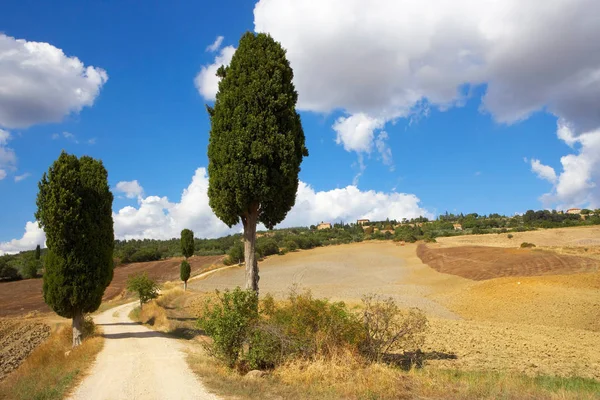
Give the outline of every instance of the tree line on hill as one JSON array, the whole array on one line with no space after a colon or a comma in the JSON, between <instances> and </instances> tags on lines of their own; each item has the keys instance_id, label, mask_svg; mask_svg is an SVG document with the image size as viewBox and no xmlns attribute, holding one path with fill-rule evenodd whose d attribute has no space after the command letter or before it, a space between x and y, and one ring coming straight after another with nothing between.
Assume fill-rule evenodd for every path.
<instances>
[{"instance_id":1,"label":"tree line on hill","mask_svg":"<svg viewBox=\"0 0 600 400\"><path fill-rule=\"evenodd\" d=\"M370 222L364 227L355 223L335 222L330 229L317 230L316 226L278 229L258 232L256 243L256 255L259 259L276 254L284 254L291 251L309 249L317 247L358 242L365 240L390 240L412 242L420 240L433 241L438 237L463 235L520 232L541 228L545 229L575 226L600 225L600 210L584 210L580 214L587 217L583 220L580 215L544 210L528 210L525 214L509 217L498 214L480 215L476 213L464 214L441 214L434 220L421 217L412 219L375 221ZM152 261L183 256L179 237L166 240L146 239L114 240L114 257L116 265ZM243 262L245 257L242 234L236 234L213 239L194 238L193 256L227 255L225 262L230 264ZM9 280L34 277L41 273L46 249L41 249L41 259L35 259L36 251L28 251L13 255L0 256L0 279ZM462 230L455 229L455 224L459 224Z\"/></svg>"}]
</instances>

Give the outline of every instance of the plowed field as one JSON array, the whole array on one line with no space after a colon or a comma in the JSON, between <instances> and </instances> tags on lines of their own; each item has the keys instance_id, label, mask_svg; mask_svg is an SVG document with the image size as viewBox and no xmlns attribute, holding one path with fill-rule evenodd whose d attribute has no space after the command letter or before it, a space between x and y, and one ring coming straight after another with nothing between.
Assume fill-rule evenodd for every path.
<instances>
[{"instance_id":1,"label":"plowed field","mask_svg":"<svg viewBox=\"0 0 600 400\"><path fill-rule=\"evenodd\" d=\"M600 261L584 257L563 255L548 251L533 249L521 249L479 246L464 246L448 248L432 248L422 243L417 249L417 254L422 261L437 271L458 276L477 281L510 276L535 276L592 272L600 271Z\"/></svg>"}]
</instances>

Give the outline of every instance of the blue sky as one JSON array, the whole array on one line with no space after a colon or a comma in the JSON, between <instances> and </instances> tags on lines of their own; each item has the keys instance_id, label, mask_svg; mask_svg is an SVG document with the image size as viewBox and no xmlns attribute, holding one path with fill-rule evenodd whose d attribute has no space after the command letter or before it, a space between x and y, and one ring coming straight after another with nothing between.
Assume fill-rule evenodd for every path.
<instances>
[{"instance_id":1,"label":"blue sky","mask_svg":"<svg viewBox=\"0 0 600 400\"><path fill-rule=\"evenodd\" d=\"M15 82L49 75L45 82L54 82L55 66L39 66L31 73L25 65L30 53L10 63L0 61L0 80L11 89L0 96L0 147L14 156L0 164L6 175L0 182L0 251L17 251L43 239L43 233L26 224L34 221L37 182L61 150L102 159L109 172L109 182L115 191L115 229L118 237L170 237L182 227L193 226L199 236L217 236L231 231L212 216L204 198L206 154L210 125L204 105L211 99L195 81L203 66L207 68L247 31L267 31L286 48L296 75L302 120L310 156L304 160L300 176L303 206L294 210L284 225L387 215L396 218L452 212L513 213L532 209L598 205L600 197L595 182L598 175L597 143L599 83L600 59L588 59L588 44L571 51L580 40L567 19L589 15L594 2L576 1L570 5L581 14L563 17L558 1L556 13L539 16L536 10L521 10L517 2L507 0L503 24L485 23L495 13L466 0L456 3L470 12L460 23L445 23L454 12L440 5L432 15L411 3L390 1L369 9L365 0L306 2L303 6L287 0L262 0L259 5L245 1L223 1L212 5L196 2L157 2L140 7L138 2L118 1L88 2L75 1L33 2L4 0L0 28L4 36L0 56L10 48L26 52L14 39L45 43L63 51L63 58L76 57L83 65L103 70L109 79L90 86L91 98L84 104L73 98L62 103L61 91L73 90L81 81L81 73L62 86L40 85L29 98L20 94ZM525 17L538 21L527 36L534 39L556 33L567 43L527 43L516 42L511 27ZM540 51L531 60L503 58L507 45L513 54L526 54L529 44ZM547 69L536 64L540 57L550 60L558 54L571 60ZM117 183L137 180L138 191L117 190ZM425 29L405 15L414 15L434 21ZM35 105L30 113L28 105L45 98L53 106ZM221 35L221 45L212 51L206 49ZM574 77L588 83L579 87ZM578 89L565 89L565 81ZM573 162L560 161L569 154ZM49 106L48 116L39 109Z\"/></svg>"}]
</instances>

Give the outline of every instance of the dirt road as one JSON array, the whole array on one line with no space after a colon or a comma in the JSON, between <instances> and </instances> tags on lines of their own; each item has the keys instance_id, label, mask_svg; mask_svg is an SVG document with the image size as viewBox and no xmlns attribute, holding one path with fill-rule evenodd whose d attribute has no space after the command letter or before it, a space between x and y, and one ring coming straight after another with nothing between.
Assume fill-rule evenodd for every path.
<instances>
[{"instance_id":1,"label":"dirt road","mask_svg":"<svg viewBox=\"0 0 600 400\"><path fill-rule=\"evenodd\" d=\"M107 311L95 317L95 322L104 330L105 344L89 374L69 399L93 400L140 399L217 399L217 397L209 393L189 368L185 360L184 344L162 333L151 330L130 320L127 316L137 303L130 303Z\"/></svg>"}]
</instances>

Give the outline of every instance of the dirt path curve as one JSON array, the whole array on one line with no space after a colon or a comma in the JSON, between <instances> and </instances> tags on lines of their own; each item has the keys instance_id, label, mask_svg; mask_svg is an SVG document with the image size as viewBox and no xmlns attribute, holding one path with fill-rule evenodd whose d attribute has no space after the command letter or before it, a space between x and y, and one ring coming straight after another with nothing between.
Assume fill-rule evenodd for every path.
<instances>
[{"instance_id":1,"label":"dirt path curve","mask_svg":"<svg viewBox=\"0 0 600 400\"><path fill-rule=\"evenodd\" d=\"M142 399L147 400L186 399L219 399L210 394L189 368L185 360L184 344L162 333L151 330L130 320L127 316L138 303L130 303L109 310L96 316L94 320L104 330L105 344L89 374L69 399L93 400Z\"/></svg>"}]
</instances>

